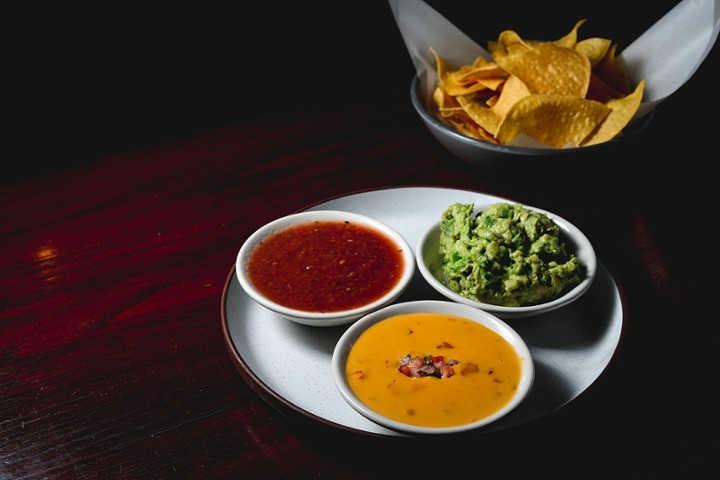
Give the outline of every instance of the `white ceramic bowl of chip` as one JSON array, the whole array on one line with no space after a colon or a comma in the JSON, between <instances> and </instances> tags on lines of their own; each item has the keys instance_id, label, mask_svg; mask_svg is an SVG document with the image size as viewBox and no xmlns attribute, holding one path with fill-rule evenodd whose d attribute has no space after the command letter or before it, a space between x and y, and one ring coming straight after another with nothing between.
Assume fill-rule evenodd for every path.
<instances>
[{"instance_id":1,"label":"white ceramic bowl of chip","mask_svg":"<svg viewBox=\"0 0 720 480\"><path fill-rule=\"evenodd\" d=\"M351 323L364 315L393 302L408 288L415 271L415 258L411 247L400 233L388 225L368 216L350 212L331 210L318 210L295 213L274 220L259 228L247 238L241 247L236 258L236 275L243 290L254 301L283 318L302 324L313 326L328 327ZM325 221L332 221L358 224L369 228L388 238L396 247L402 257L402 265L397 282L381 296L360 306L336 311L309 311L287 306L280 301L269 298L257 288L248 272L248 262L255 249L270 236L280 231L297 225Z\"/></svg>"},{"instance_id":2,"label":"white ceramic bowl of chip","mask_svg":"<svg viewBox=\"0 0 720 480\"><path fill-rule=\"evenodd\" d=\"M521 336L503 320L488 312L455 302L434 300L420 300L398 303L385 307L365 316L350 326L341 337L334 348L331 365L334 381L342 397L351 408L366 418L384 427L403 433L411 435L456 434L481 429L498 421L516 409L531 392L535 377L535 365L528 347ZM431 427L413 425L390 418L367 406L353 390L347 378L347 362L351 349L361 335L371 327L390 317L408 313L442 313L471 320L484 326L497 333L510 344L519 357L521 371L516 390L508 402L497 410L472 422L453 426ZM398 339L397 343L399 352L404 348L402 339ZM438 338L443 338L443 331L438 330ZM446 381L438 379L428 379L432 381ZM415 390L422 395L423 389Z\"/></svg>"},{"instance_id":3,"label":"white ceramic bowl of chip","mask_svg":"<svg viewBox=\"0 0 720 480\"><path fill-rule=\"evenodd\" d=\"M580 283L563 295L553 300L535 305L513 307L496 305L481 302L465 297L454 291L446 284L442 267L442 258L439 252L440 227L441 221L434 222L421 236L416 247L416 260L418 269L425 280L438 292L450 300L490 312L504 319L518 318L535 316L561 308L579 299L591 287L597 272L597 258L592 244L582 231L564 218L545 210L524 205L526 208L545 213L560 229L561 240L565 242L569 251L575 253L581 265L584 275ZM474 205L475 212L480 211L490 205Z\"/></svg>"},{"instance_id":4,"label":"white ceramic bowl of chip","mask_svg":"<svg viewBox=\"0 0 720 480\"><path fill-rule=\"evenodd\" d=\"M654 115L653 111L626 127L621 136L608 142L586 147L562 148L525 147L496 144L475 139L459 133L433 113L431 100L422 81L416 75L411 82L410 94L412 105L429 131L439 143L458 158L476 167L487 167L509 169L514 175L519 171L537 172L537 162L543 162L543 168L575 167L578 161L586 165L595 159L607 165L610 153L619 145L623 145L632 140L649 125Z\"/></svg>"}]
</instances>

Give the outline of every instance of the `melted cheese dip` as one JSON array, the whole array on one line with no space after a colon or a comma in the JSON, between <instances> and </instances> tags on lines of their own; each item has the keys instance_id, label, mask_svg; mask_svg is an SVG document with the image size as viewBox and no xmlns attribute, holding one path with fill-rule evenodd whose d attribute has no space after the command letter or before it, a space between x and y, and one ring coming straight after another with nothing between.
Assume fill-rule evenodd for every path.
<instances>
[{"instance_id":1,"label":"melted cheese dip","mask_svg":"<svg viewBox=\"0 0 720 480\"><path fill-rule=\"evenodd\" d=\"M375 324L362 334L350 350L346 366L346 375L354 392L367 406L384 415L397 421L422 427L444 427L468 424L490 416L509 402L515 393L520 381L522 360L511 345L501 336L487 327L469 319L439 313L412 313L394 316ZM459 362L453 367L454 375L447 377L427 376L411 377L397 370L406 354L412 357L442 356L446 364L452 360Z\"/></svg>"}]
</instances>

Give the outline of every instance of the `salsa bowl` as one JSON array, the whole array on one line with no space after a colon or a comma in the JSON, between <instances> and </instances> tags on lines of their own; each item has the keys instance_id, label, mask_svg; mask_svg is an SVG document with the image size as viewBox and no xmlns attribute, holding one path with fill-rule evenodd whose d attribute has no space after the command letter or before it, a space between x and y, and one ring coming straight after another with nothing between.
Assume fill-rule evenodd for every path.
<instances>
[{"instance_id":1,"label":"salsa bowl","mask_svg":"<svg viewBox=\"0 0 720 480\"><path fill-rule=\"evenodd\" d=\"M242 245L236 259L236 273L241 287L254 301L284 318L304 325L329 327L349 323L396 300L409 286L415 270L415 261L412 249L402 235L388 225L366 215L336 210L319 210L296 213L272 221L256 230Z\"/></svg>"}]
</instances>

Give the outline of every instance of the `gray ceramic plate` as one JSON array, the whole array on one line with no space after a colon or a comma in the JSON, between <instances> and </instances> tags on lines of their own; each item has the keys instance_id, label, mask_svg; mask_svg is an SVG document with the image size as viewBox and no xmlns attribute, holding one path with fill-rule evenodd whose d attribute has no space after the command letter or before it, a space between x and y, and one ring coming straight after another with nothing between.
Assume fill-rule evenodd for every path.
<instances>
[{"instance_id":1,"label":"gray ceramic plate","mask_svg":"<svg viewBox=\"0 0 720 480\"><path fill-rule=\"evenodd\" d=\"M241 374L263 399L285 413L292 412L335 428L372 436L403 436L366 419L347 405L336 388L331 371L331 358L335 344L348 326L319 328L287 322L253 301L241 289L233 267L228 275L222 299L221 311L224 336L231 358ZM535 361L536 377L531 395L511 414L479 434L505 429L540 418L563 407L580 395L603 374L619 347L624 327L626 306L622 291L604 264L599 259L596 279L582 298L565 307L535 317L506 320L525 340ZM508 199L471 191L441 188L414 187L410 188L392 188L356 193L326 201L308 208L343 210L370 215L398 230L411 245L416 245L421 235L452 202L489 203ZM417 271L411 284L397 302L444 298L427 284Z\"/></svg>"}]
</instances>

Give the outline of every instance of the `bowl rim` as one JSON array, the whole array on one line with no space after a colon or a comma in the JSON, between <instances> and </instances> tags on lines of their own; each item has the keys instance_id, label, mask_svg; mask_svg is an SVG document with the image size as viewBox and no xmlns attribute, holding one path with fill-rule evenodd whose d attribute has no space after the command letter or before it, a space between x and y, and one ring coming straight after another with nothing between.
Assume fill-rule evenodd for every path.
<instances>
[{"instance_id":1,"label":"bowl rim","mask_svg":"<svg viewBox=\"0 0 720 480\"><path fill-rule=\"evenodd\" d=\"M561 296L553 300L535 305L515 307L497 305L476 301L463 296L449 288L443 281L435 275L428 265L426 253L435 236L439 236L440 227L442 219L434 223L420 236L415 250L417 267L422 276L431 287L447 299L492 313L503 319L525 318L549 312L565 306L577 300L588 291L596 278L598 267L598 259L592 243L580 229L564 218L547 210L528 205L519 202L509 201L507 203L522 205L525 208L544 213L558 226L565 241L573 243L573 250L580 262L585 274L580 283ZM489 202L473 205L475 214L498 202Z\"/></svg>"},{"instance_id":2,"label":"bowl rim","mask_svg":"<svg viewBox=\"0 0 720 480\"><path fill-rule=\"evenodd\" d=\"M317 326L334 326L350 322L395 300L407 289L413 278L416 266L416 260L412 248L403 235L387 224L367 215L339 210L329 210L325 209L297 212L277 218L256 229L242 244L236 256L236 275L243 290L255 301L264 307L284 317L297 322ZM246 262L257 246L262 240L275 233L289 227L319 220L326 220L330 221L347 220L369 227L383 234L400 247L404 263L402 274L393 288L372 302L356 308L330 312L317 312L300 310L285 306L266 297L253 287L245 268Z\"/></svg>"},{"instance_id":3,"label":"bowl rim","mask_svg":"<svg viewBox=\"0 0 720 480\"><path fill-rule=\"evenodd\" d=\"M387 428L403 433L419 435L430 434L452 434L481 429L490 425L509 414L529 396L535 381L535 363L528 346L521 335L506 322L492 313L463 304L445 300L417 300L391 304L366 315L346 329L334 347L331 362L331 369L337 389L348 405L367 419ZM355 341L367 328L390 317L405 313L442 313L466 318L486 326L499 334L510 343L521 358L523 367L520 382L513 398L504 406L492 414L477 421L468 424L448 427L431 427L417 426L390 419L367 407L355 394L350 387L345 374L345 365L347 357Z\"/></svg>"},{"instance_id":4,"label":"bowl rim","mask_svg":"<svg viewBox=\"0 0 720 480\"><path fill-rule=\"evenodd\" d=\"M442 121L428 110L428 100L420 92L420 77L414 75L411 81L410 96L412 105L428 128L437 132L441 132L447 137L466 146L492 151L497 154L508 154L522 156L560 156L603 149L617 143L629 140L645 130L652 120L655 114L655 108L639 118L635 119L623 129L623 135L606 142L588 146L563 148L540 147L534 148L490 143L461 134Z\"/></svg>"}]
</instances>

